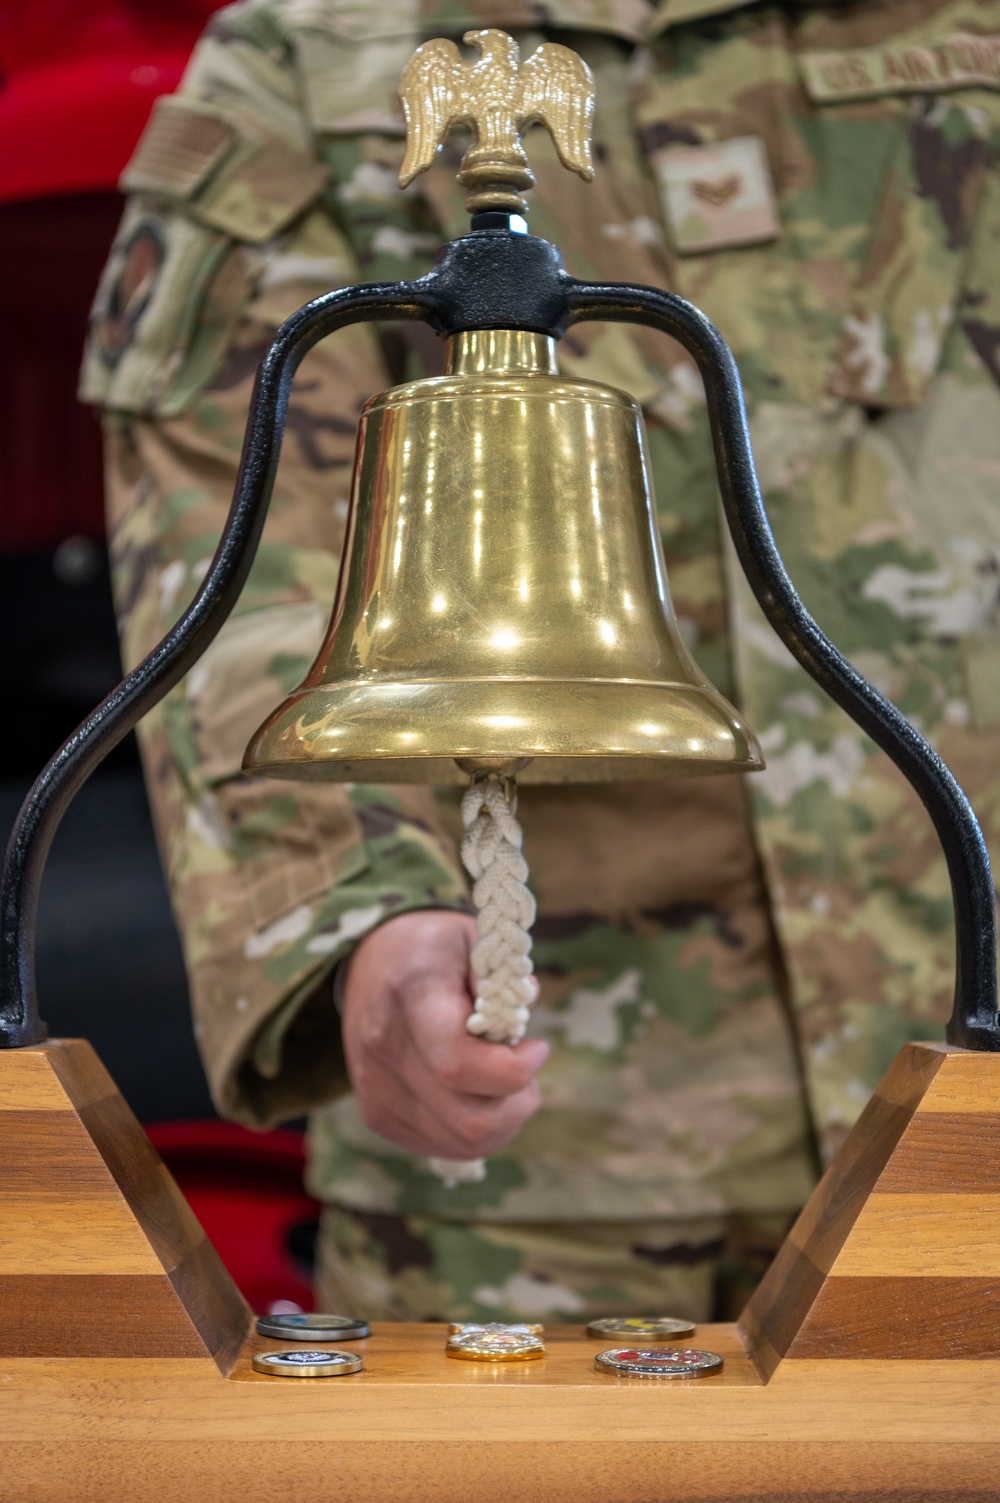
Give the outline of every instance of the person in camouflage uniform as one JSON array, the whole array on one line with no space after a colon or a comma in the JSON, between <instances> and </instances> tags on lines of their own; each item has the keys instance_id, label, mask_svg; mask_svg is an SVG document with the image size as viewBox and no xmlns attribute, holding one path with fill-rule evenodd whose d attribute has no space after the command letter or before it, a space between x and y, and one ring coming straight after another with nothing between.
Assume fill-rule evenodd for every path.
<instances>
[{"instance_id":1,"label":"person in camouflage uniform","mask_svg":"<svg viewBox=\"0 0 1000 1503\"><path fill-rule=\"evenodd\" d=\"M366 1128L350 1090L330 980L338 963L402 922L458 923L468 901L455 853L455 800L427 789L269 783L239 774L246 739L312 662L334 594L359 406L390 382L440 370L441 346L425 327L352 327L317 346L296 377L275 496L260 552L237 610L205 657L143 726L140 743L190 973L197 1034L219 1110L258 1127L310 1110L310 1184L326 1203L318 1297L359 1313L421 1318L569 1317L660 1308L697 1316L737 1306L815 1179L814 1144L834 1150L903 1041L940 1036L952 989L951 911L945 866L928 818L899 774L797 666L761 616L722 536L702 386L688 357L664 335L628 326L577 325L559 345L562 369L624 388L643 404L675 611L700 666L758 730L770 765L750 780L522 789L520 809L539 915L535 951L541 990L531 1032L553 1046L539 1073L541 1108L490 1160L485 1182L447 1189L417 1156ZM82 395L106 409L111 545L125 659L134 664L179 617L204 574L230 500L254 370L277 325L305 300L337 284L418 276L467 220L454 176L461 140L407 192L395 186L405 134L394 87L419 41L490 24L513 32L525 56L545 37L579 50L596 75L595 182L587 186L561 169L543 131L527 138L536 174L530 229L556 242L576 276L654 284L689 296L719 325L740 363L767 511L797 587L824 629L933 742L968 790L991 843L1000 831L1000 0L881 0L866 5L654 0L247 0L216 15L176 97L160 103L123 181L132 196L96 301Z\"/></svg>"}]
</instances>

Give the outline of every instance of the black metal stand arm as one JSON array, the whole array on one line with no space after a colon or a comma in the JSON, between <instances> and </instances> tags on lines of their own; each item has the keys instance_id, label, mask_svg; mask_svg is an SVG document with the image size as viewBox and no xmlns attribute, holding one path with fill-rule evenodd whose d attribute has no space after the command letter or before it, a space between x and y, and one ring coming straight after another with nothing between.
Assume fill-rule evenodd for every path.
<instances>
[{"instance_id":1,"label":"black metal stand arm","mask_svg":"<svg viewBox=\"0 0 1000 1503\"><path fill-rule=\"evenodd\" d=\"M55 831L73 796L109 752L199 659L228 618L241 592L258 548L277 469L292 378L304 355L324 336L351 323L382 318L415 319L433 317L434 305L412 284L374 284L335 291L303 307L282 326L263 360L256 379L237 482L227 522L209 570L195 598L174 628L88 717L48 762L25 798L8 841L0 883L0 1049L44 1042L48 1032L38 1013L35 979L35 937L41 877Z\"/></svg>"},{"instance_id":2,"label":"black metal stand arm","mask_svg":"<svg viewBox=\"0 0 1000 1503\"><path fill-rule=\"evenodd\" d=\"M918 793L931 818L945 854L952 890L956 927L956 978L953 1012L947 1027L948 1042L975 1050L1000 1051L1000 1023L998 1019L996 900L989 858L982 832L969 801L945 763L910 723L836 648L805 608L781 560L762 501L753 460L739 375L732 353L714 325L693 305L675 296L644 287L574 283L566 294L572 322L595 319L638 323L657 328L675 337L696 359L705 384L720 489L726 517L741 566L770 624L799 663L895 763Z\"/></svg>"},{"instance_id":3,"label":"black metal stand arm","mask_svg":"<svg viewBox=\"0 0 1000 1503\"><path fill-rule=\"evenodd\" d=\"M473 221L473 233L447 245L429 275L409 283L363 285L330 292L300 309L279 330L258 371L232 508L211 566L191 606L161 643L94 711L49 762L24 800L8 844L0 884L0 1047L20 1047L44 1041L47 1029L38 1016L34 972L35 929L42 871L55 830L73 795L109 751L190 669L219 631L236 603L256 553L275 478L292 378L303 356L323 337L353 322L422 318L442 334L480 328L522 328L559 336L569 323L590 320L636 322L663 329L692 351L705 381L719 481L730 530L744 571L769 621L800 663L897 764L927 806L945 852L953 891L957 938L956 1002L948 1030L948 1041L973 1049L998 1051L995 902L989 860L976 817L950 771L907 720L841 655L805 610L782 564L766 517L755 474L738 372L730 351L715 328L697 309L678 297L649 288L581 283L567 276L557 250L546 241L511 231L505 215L486 214Z\"/></svg>"}]
</instances>

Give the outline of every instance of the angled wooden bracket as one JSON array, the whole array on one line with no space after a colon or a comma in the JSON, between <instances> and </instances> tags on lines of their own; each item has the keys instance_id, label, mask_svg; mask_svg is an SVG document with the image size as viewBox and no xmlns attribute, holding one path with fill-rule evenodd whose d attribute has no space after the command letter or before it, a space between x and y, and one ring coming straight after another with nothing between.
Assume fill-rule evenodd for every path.
<instances>
[{"instance_id":1,"label":"angled wooden bracket","mask_svg":"<svg viewBox=\"0 0 1000 1503\"><path fill-rule=\"evenodd\" d=\"M88 1042L68 1039L0 1055L0 1357L171 1358L212 1359L223 1374L229 1371L249 1328L251 1313L179 1190Z\"/></svg>"},{"instance_id":2,"label":"angled wooden bracket","mask_svg":"<svg viewBox=\"0 0 1000 1503\"><path fill-rule=\"evenodd\" d=\"M795 1359L927 1359L995 1358L1000 1356L1000 1055L969 1052L940 1043L906 1045L891 1067L792 1230L738 1324L764 1377Z\"/></svg>"}]
</instances>

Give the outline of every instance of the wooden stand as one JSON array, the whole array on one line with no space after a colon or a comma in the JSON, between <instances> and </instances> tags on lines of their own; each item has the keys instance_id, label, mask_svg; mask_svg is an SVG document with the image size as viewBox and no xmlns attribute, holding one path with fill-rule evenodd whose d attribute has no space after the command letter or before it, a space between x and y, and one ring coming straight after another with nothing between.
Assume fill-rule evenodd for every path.
<instances>
[{"instance_id":1,"label":"wooden stand","mask_svg":"<svg viewBox=\"0 0 1000 1503\"><path fill-rule=\"evenodd\" d=\"M612 1379L593 1369L599 1344L577 1327L548 1328L545 1361L500 1367L446 1359L443 1326L380 1326L361 1344L367 1370L353 1377L312 1381L269 1378L251 1372L252 1351L280 1344L250 1335L251 1315L160 1161L86 1043L58 1043L0 1054L0 1499L14 1503L238 1503L274 1495L365 1503L658 1503L675 1500L811 1503L995 1501L1000 1492L1000 1056L918 1044L905 1047L807 1207L738 1326L701 1326L692 1342L725 1354L724 1372L697 1380Z\"/></svg>"},{"instance_id":2,"label":"wooden stand","mask_svg":"<svg viewBox=\"0 0 1000 1503\"><path fill-rule=\"evenodd\" d=\"M251 1314L178 1188L90 1046L82 1041L55 1042L41 1047L0 1053L0 1358L131 1358L212 1359L221 1373L230 1371Z\"/></svg>"}]
</instances>

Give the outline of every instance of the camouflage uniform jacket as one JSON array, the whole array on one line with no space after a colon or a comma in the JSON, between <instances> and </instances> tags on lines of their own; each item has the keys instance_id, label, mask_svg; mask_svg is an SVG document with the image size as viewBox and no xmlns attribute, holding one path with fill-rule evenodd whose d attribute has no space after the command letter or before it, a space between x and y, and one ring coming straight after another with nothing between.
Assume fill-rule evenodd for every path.
<instances>
[{"instance_id":1,"label":"camouflage uniform jacket","mask_svg":"<svg viewBox=\"0 0 1000 1503\"><path fill-rule=\"evenodd\" d=\"M394 185L404 142L394 82L418 40L488 23L511 29L527 52L546 34L580 49L597 75L596 182L586 186L560 169L542 131L528 137L538 179L530 227L558 244L576 275L653 283L688 295L720 326L740 362L768 512L794 579L824 628L934 741L970 793L991 838L1000 818L1000 255L1000 4L995 0L883 0L862 6L627 0L248 0L216 15L176 98L161 103L123 181L132 195L97 301L82 391L107 410L112 545L125 657L133 662L177 619L206 569L231 492L253 370L277 323L328 286L417 275L467 222L453 175L460 142L407 193ZM950 904L944 865L928 820L900 777L797 667L761 617L722 540L701 385L688 358L665 336L612 325L578 326L560 345L563 368L626 388L643 404L675 608L702 667L758 729L770 762L762 776L665 785L524 790L521 809L540 914L536 932L542 994L533 1025L556 1044L542 1077L544 1107L476 1186L446 1191L412 1158L367 1132L347 1091L327 976L360 936L397 911L467 901L454 853L454 804L427 791L254 782L238 774L246 737L310 663L334 592L358 406L390 381L440 368L440 345L426 329L347 330L317 348L297 377L276 493L262 548L235 616L198 666L145 725L143 754L192 981L198 1038L221 1110L254 1124L313 1109L312 1183L327 1198L358 1209L506 1220L611 1220L794 1209L812 1181L808 1114L828 1146L838 1141L903 1040L939 1035L951 990Z\"/></svg>"}]
</instances>

